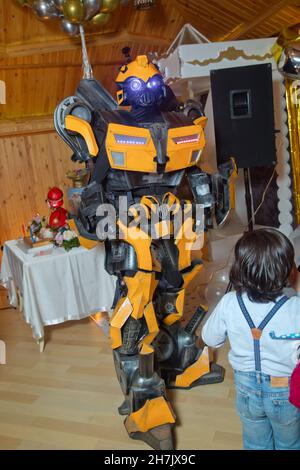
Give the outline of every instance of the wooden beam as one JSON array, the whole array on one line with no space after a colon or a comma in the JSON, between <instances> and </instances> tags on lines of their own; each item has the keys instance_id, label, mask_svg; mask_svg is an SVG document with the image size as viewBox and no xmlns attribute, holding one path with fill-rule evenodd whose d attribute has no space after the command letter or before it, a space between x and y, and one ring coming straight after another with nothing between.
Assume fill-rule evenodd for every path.
<instances>
[{"instance_id":1,"label":"wooden beam","mask_svg":"<svg viewBox=\"0 0 300 470\"><path fill-rule=\"evenodd\" d=\"M6 46L0 43L0 55L11 58L16 57L36 55L70 50L77 50L81 43L79 38L62 37L61 36L51 38L51 40L40 40L24 42L11 43ZM87 35L87 40L88 46L96 46L101 47L123 42L125 44L129 42L146 45L150 45L169 46L170 41L159 37L135 34L124 31L116 33L110 33L99 35Z\"/></svg>"},{"instance_id":2,"label":"wooden beam","mask_svg":"<svg viewBox=\"0 0 300 470\"><path fill-rule=\"evenodd\" d=\"M53 115L48 116L37 116L7 120L2 120L0 124L0 139L9 137L30 135L45 134L57 132L54 127Z\"/></svg>"},{"instance_id":3,"label":"wooden beam","mask_svg":"<svg viewBox=\"0 0 300 470\"><path fill-rule=\"evenodd\" d=\"M275 14L286 6L292 4L292 0L280 0L272 5L268 6L262 10L249 21L240 24L224 35L217 38L216 41L227 41L234 40L239 38L246 33L250 31L267 19Z\"/></svg>"},{"instance_id":4,"label":"wooden beam","mask_svg":"<svg viewBox=\"0 0 300 470\"><path fill-rule=\"evenodd\" d=\"M0 71L9 70L17 70L40 69L49 69L65 67L68 68L82 68L82 62L75 62L59 61L54 63L47 62L49 63L42 62L38 63L14 64L0 64ZM120 60L116 61L101 61L97 60L92 62L92 66L93 68L97 66L120 66Z\"/></svg>"}]
</instances>

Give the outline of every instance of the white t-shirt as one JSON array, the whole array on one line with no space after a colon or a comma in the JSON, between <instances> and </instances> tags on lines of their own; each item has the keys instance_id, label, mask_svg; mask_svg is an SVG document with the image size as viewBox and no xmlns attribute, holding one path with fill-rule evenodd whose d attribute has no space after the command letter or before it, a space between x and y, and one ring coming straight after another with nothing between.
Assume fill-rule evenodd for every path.
<instances>
[{"instance_id":1,"label":"white t-shirt","mask_svg":"<svg viewBox=\"0 0 300 470\"><path fill-rule=\"evenodd\" d=\"M224 296L215 308L203 327L202 334L203 341L210 347L218 348L223 345L228 337L231 349L228 355L229 362L234 369L247 372L255 371L253 339L250 328L241 311L235 292L230 292ZM297 350L300 345L300 340L282 340L272 339L269 333L273 331L276 336L287 335L300 332L300 294L290 298L277 312L264 329L260 339L261 369L263 373L274 376L290 376L297 362ZM243 300L256 328L274 306L274 302L263 303L251 302L246 294L242 294Z\"/></svg>"}]
</instances>

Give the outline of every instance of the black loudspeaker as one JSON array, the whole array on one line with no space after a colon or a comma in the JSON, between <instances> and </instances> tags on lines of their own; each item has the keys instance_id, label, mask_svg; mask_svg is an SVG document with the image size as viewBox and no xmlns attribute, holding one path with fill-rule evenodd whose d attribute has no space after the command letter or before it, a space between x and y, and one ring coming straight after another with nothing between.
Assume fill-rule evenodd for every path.
<instances>
[{"instance_id":1,"label":"black loudspeaker","mask_svg":"<svg viewBox=\"0 0 300 470\"><path fill-rule=\"evenodd\" d=\"M214 70L210 72L214 117L217 158L218 164L224 163L231 157L236 158L237 166L241 168L264 167L273 166L276 162L273 95L272 78L272 69L271 64L256 65Z\"/></svg>"}]
</instances>

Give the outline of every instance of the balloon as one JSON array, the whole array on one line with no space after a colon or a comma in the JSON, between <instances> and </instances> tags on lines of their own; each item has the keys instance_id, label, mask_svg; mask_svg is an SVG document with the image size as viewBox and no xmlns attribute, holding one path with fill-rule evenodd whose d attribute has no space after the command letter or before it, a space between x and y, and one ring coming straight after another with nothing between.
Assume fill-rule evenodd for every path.
<instances>
[{"instance_id":1,"label":"balloon","mask_svg":"<svg viewBox=\"0 0 300 470\"><path fill-rule=\"evenodd\" d=\"M117 9L120 3L120 0L103 0L103 5L101 9L101 13L110 13Z\"/></svg>"},{"instance_id":2,"label":"balloon","mask_svg":"<svg viewBox=\"0 0 300 470\"><path fill-rule=\"evenodd\" d=\"M63 5L65 1L66 0L53 0L55 5L57 9L61 12L63 11Z\"/></svg>"},{"instance_id":3,"label":"balloon","mask_svg":"<svg viewBox=\"0 0 300 470\"><path fill-rule=\"evenodd\" d=\"M99 13L91 19L90 23L94 26L104 26L109 20L111 16L109 13Z\"/></svg>"},{"instance_id":4,"label":"balloon","mask_svg":"<svg viewBox=\"0 0 300 470\"><path fill-rule=\"evenodd\" d=\"M87 21L89 20L93 17L98 13L99 13L102 6L102 0L83 0L84 2L85 12L86 10L85 19Z\"/></svg>"},{"instance_id":5,"label":"balloon","mask_svg":"<svg viewBox=\"0 0 300 470\"><path fill-rule=\"evenodd\" d=\"M78 36L80 33L78 24L71 23L71 22L65 19L63 19L61 23L62 30L72 36Z\"/></svg>"},{"instance_id":6,"label":"balloon","mask_svg":"<svg viewBox=\"0 0 300 470\"><path fill-rule=\"evenodd\" d=\"M64 18L72 23L80 23L84 21L85 17L85 8L82 0L65 0L63 4L63 10Z\"/></svg>"},{"instance_id":7,"label":"balloon","mask_svg":"<svg viewBox=\"0 0 300 470\"><path fill-rule=\"evenodd\" d=\"M278 69L281 74L286 78L294 80L300 80L300 43L294 43L284 49L279 61L278 65Z\"/></svg>"},{"instance_id":8,"label":"balloon","mask_svg":"<svg viewBox=\"0 0 300 470\"><path fill-rule=\"evenodd\" d=\"M49 1L45 0L34 0L33 4L33 8L35 13L39 19L44 20L46 20L54 18L58 16L59 16L59 14L57 10L55 5L52 0Z\"/></svg>"},{"instance_id":9,"label":"balloon","mask_svg":"<svg viewBox=\"0 0 300 470\"><path fill-rule=\"evenodd\" d=\"M291 27L284 28L281 32L275 44L272 49L273 55L278 65L278 69L281 74L286 78L294 80L300 78L300 23L299 23Z\"/></svg>"},{"instance_id":10,"label":"balloon","mask_svg":"<svg viewBox=\"0 0 300 470\"><path fill-rule=\"evenodd\" d=\"M284 47L292 42L299 41L300 41L300 23L297 24L291 27L287 27L282 30L277 40L277 44L278 44L283 47Z\"/></svg>"},{"instance_id":11,"label":"balloon","mask_svg":"<svg viewBox=\"0 0 300 470\"><path fill-rule=\"evenodd\" d=\"M297 24L291 27L287 27L282 30L276 42L272 48L272 53L276 62L278 63L281 58L284 49L292 43L300 42L300 23Z\"/></svg>"},{"instance_id":12,"label":"balloon","mask_svg":"<svg viewBox=\"0 0 300 470\"><path fill-rule=\"evenodd\" d=\"M211 308L215 306L223 296L225 293L229 282L228 267L227 267L220 270L216 270L211 280L208 284L204 292L205 297L209 307Z\"/></svg>"}]
</instances>

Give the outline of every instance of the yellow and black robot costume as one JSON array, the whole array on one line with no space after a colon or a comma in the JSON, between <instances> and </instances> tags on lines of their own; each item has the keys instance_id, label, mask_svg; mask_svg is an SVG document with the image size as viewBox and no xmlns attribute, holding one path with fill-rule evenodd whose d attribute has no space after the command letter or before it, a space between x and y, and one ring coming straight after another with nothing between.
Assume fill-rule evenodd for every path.
<instances>
[{"instance_id":1,"label":"yellow and black robot costume","mask_svg":"<svg viewBox=\"0 0 300 470\"><path fill-rule=\"evenodd\" d=\"M171 89L166 86L158 69L144 56L138 56L134 61L122 66L116 81L119 88L117 95L118 104L95 79L82 79L75 95L64 100L55 111L55 124L57 131L74 152L73 161L85 162L91 171L91 179L83 194L78 216L75 220L80 235L88 239L105 241L106 250L106 270L118 278L115 301L110 330L116 372L124 395L124 402L119 408L119 413L126 416L125 427L130 437L143 440L155 449L173 449L172 427L175 422L175 416L166 394L166 388L179 388L188 389L197 385L221 382L224 374L222 367L209 361L207 347L202 350L197 346L196 331L207 310L200 306L184 328L181 323L186 289L202 268L201 260L192 260L192 243L203 242L203 231L199 230L199 220L195 220L195 203L201 204L204 209L204 230L213 227L213 217L219 225L226 219L232 199L230 178L233 173L233 162L221 167L217 175L208 175L197 166L205 144L204 129L206 121L199 104L191 102L180 108ZM138 219L136 204L143 208L147 220L155 216L154 234L131 222ZM116 228L101 217L98 209L108 203L112 204L117 213ZM119 196L125 197L129 207L127 219L120 216ZM188 182L193 201L180 199L180 188ZM183 224L175 229L174 219L179 210L184 212ZM167 208L168 220L164 218L162 207Z\"/></svg>"}]
</instances>

